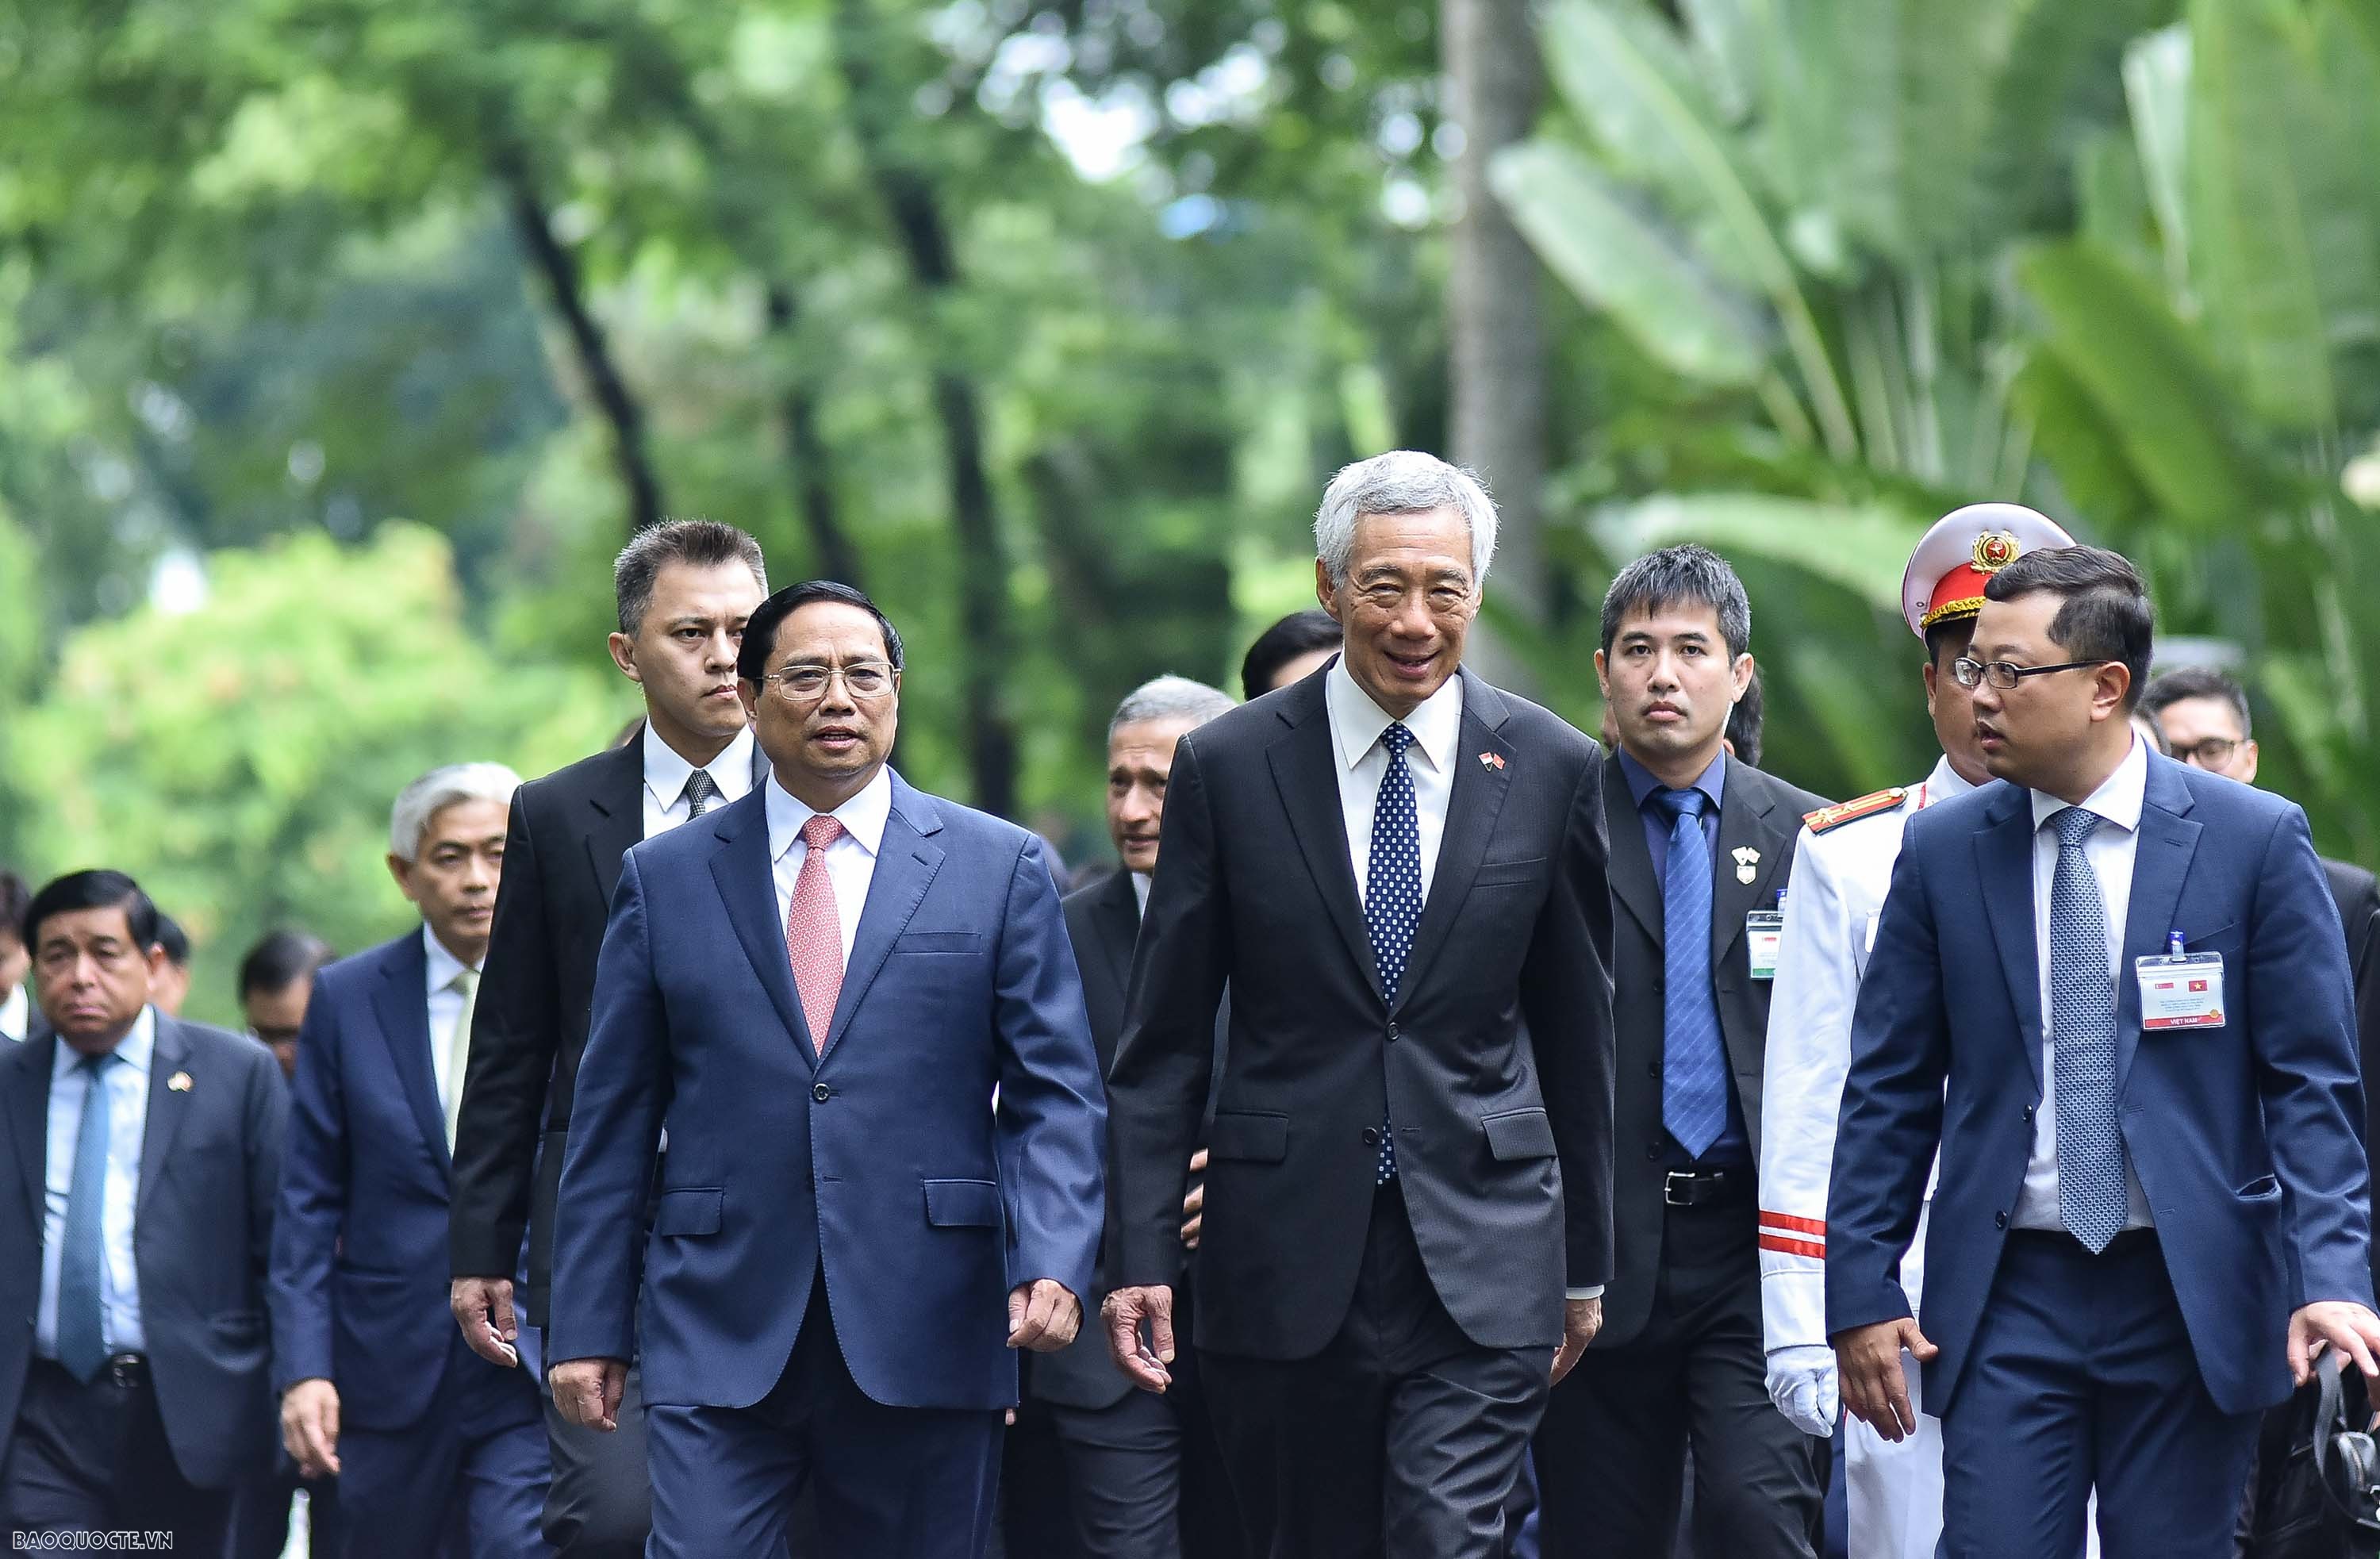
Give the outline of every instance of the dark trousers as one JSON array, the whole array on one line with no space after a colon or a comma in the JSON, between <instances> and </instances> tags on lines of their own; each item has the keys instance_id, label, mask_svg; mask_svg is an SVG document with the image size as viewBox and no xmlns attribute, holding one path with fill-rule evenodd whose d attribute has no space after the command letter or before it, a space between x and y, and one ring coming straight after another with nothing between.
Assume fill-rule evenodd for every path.
<instances>
[{"instance_id":1,"label":"dark trousers","mask_svg":"<svg viewBox=\"0 0 2380 1559\"><path fill-rule=\"evenodd\" d=\"M172 1455L145 1362L110 1363L89 1385L76 1381L60 1364L36 1357L30 1359L5 1465L0 1465L0 1522L15 1536L123 1530L171 1532L176 1553L219 1556L228 1549L233 1507L233 1490L196 1488L184 1478Z\"/></svg>"},{"instance_id":2,"label":"dark trousers","mask_svg":"<svg viewBox=\"0 0 2380 1559\"><path fill-rule=\"evenodd\" d=\"M1293 1361L1260 1360L1206 1351L1201 1357L1215 1419L1255 1551L1281 1559L1503 1559L1504 1504L1545 1403L1552 1349L1489 1349L1475 1345L1446 1312L1427 1273L1396 1185L1377 1193L1354 1299L1337 1334L1313 1358Z\"/></svg>"},{"instance_id":3,"label":"dark trousers","mask_svg":"<svg viewBox=\"0 0 2380 1559\"><path fill-rule=\"evenodd\" d=\"M308 1548L312 1559L342 1559L346 1553L344 1531L340 1521L336 1479L301 1480L294 1463L280 1447L276 1429L272 1473L240 1485L236 1493L231 1559L279 1559L288 1543L294 1497L302 1489L308 1497Z\"/></svg>"},{"instance_id":4,"label":"dark trousers","mask_svg":"<svg viewBox=\"0 0 2380 1559\"><path fill-rule=\"evenodd\" d=\"M1196 1348L1190 1343L1195 1330L1194 1272L1187 1272L1176 1289L1174 1321L1176 1357L1165 1399L1172 1405L1181 1426L1180 1497L1183 1559L1250 1559L1246 1528L1230 1481L1228 1468L1213 1417L1210 1395Z\"/></svg>"},{"instance_id":5,"label":"dark trousers","mask_svg":"<svg viewBox=\"0 0 2380 1559\"><path fill-rule=\"evenodd\" d=\"M547 1551L538 1528L550 1476L537 1387L524 1370L493 1365L471 1353L455 1332L444 1374L421 1419L395 1430L344 1426L339 1443L341 1502L347 1535L346 1559L541 1559Z\"/></svg>"},{"instance_id":6,"label":"dark trousers","mask_svg":"<svg viewBox=\"0 0 2380 1559\"><path fill-rule=\"evenodd\" d=\"M651 1500L647 1461L646 1417L638 1369L630 1365L613 1431L574 1426L562 1418L543 1382L540 1383L551 1472L541 1522L543 1535L560 1559L641 1559L651 1526Z\"/></svg>"},{"instance_id":7,"label":"dark trousers","mask_svg":"<svg viewBox=\"0 0 2380 1559\"><path fill-rule=\"evenodd\" d=\"M1534 1447L1542 1501L1542 1553L1548 1559L1606 1554L1659 1559L1676 1549L1688 1453L1694 1468L1694 1548L1716 1559L1812 1559L1820 1544L1828 1443L1803 1434L1775 1408L1766 1391L1755 1206L1749 1200L1719 1207L1667 1207L1650 1318L1637 1336L1611 1347L1591 1347L1552 1395Z\"/></svg>"},{"instance_id":8,"label":"dark trousers","mask_svg":"<svg viewBox=\"0 0 2380 1559\"><path fill-rule=\"evenodd\" d=\"M1063 1466L1079 1552L1090 1559L1180 1559L1179 1510L1182 1430L1172 1407L1160 1396L1135 1388L1111 1406L1097 1409L1052 1407L1051 1415Z\"/></svg>"},{"instance_id":9,"label":"dark trousers","mask_svg":"<svg viewBox=\"0 0 2380 1559\"><path fill-rule=\"evenodd\" d=\"M820 1278L785 1370L766 1396L748 1409L647 1405L646 1420L653 1496L652 1559L768 1559L784 1548L798 1492L815 1488L819 1553L872 1559L981 1559L992 1528L1003 1415L1000 1410L939 1410L884 1407L866 1395L852 1379L834 1335L828 1294Z\"/></svg>"},{"instance_id":10,"label":"dark trousers","mask_svg":"<svg viewBox=\"0 0 2380 1559\"><path fill-rule=\"evenodd\" d=\"M2016 1231L2009 1236L1961 1379L1944 1416L1945 1559L2028 1559L2082 1550L2087 1498L2096 1488L2102 1559L2227 1559L2260 1414L2224 1414L2207 1395L2154 1232L2127 1233L2096 1257L2067 1235Z\"/></svg>"}]
</instances>

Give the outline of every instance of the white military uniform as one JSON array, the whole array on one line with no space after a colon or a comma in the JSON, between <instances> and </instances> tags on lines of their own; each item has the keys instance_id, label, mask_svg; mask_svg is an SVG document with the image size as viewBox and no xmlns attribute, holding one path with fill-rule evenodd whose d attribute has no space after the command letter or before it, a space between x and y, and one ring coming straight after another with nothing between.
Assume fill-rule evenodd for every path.
<instances>
[{"instance_id":1,"label":"white military uniform","mask_svg":"<svg viewBox=\"0 0 2380 1559\"><path fill-rule=\"evenodd\" d=\"M1801 834L1791 871L1766 1051L1759 1190L1765 1347L1771 1356L1794 1346L1828 1350L1824 1286L1825 1220L1830 1170L1858 990L1909 817L1922 808L1973 790L1943 759L1925 782L1847 822ZM1849 1550L1852 1559L1930 1559L1941 1530L1942 1490L1940 1425L1921 1412L1917 1432L1895 1444L1855 1418L1844 1426ZM1924 1216L1902 1260L1900 1278L1913 1309L1922 1300ZM1904 1355L1912 1407L1918 1404L1917 1367Z\"/></svg>"}]
</instances>

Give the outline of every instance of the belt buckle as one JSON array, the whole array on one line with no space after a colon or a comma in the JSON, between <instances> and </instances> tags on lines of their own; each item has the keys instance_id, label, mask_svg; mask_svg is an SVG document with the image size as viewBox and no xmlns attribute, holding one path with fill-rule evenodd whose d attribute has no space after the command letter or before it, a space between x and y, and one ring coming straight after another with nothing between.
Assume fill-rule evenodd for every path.
<instances>
[{"instance_id":1,"label":"belt buckle","mask_svg":"<svg viewBox=\"0 0 2380 1559\"><path fill-rule=\"evenodd\" d=\"M1667 1206L1689 1208L1696 1204L1690 1191L1696 1175L1691 1171L1670 1170L1665 1175L1663 1200ZM1686 1194L1681 1195L1681 1183L1689 1188Z\"/></svg>"},{"instance_id":2,"label":"belt buckle","mask_svg":"<svg viewBox=\"0 0 2380 1559\"><path fill-rule=\"evenodd\" d=\"M133 1389L140 1384L144 1362L139 1355L128 1353L112 1356L103 1366L108 1382L118 1389Z\"/></svg>"}]
</instances>

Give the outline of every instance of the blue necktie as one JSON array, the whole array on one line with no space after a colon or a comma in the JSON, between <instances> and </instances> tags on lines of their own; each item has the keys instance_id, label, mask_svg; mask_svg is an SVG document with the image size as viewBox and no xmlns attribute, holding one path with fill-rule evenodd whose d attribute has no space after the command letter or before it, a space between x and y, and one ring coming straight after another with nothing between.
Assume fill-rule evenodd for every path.
<instances>
[{"instance_id":1,"label":"blue necktie","mask_svg":"<svg viewBox=\"0 0 2380 1559\"><path fill-rule=\"evenodd\" d=\"M2060 841L2050 907L2051 990L2058 1167L2061 1221L2094 1253L2104 1250L2124 1225L2127 1209L2123 1148L2115 1108L2116 1019L2104 897L2082 846L2101 820L2084 809L2069 807L2051 817Z\"/></svg>"},{"instance_id":2,"label":"blue necktie","mask_svg":"<svg viewBox=\"0 0 2380 1559\"><path fill-rule=\"evenodd\" d=\"M1708 799L1699 789L1665 789L1656 794L1658 803L1672 815L1664 876L1664 1001L1663 1124L1670 1134L1692 1158L1700 1158L1726 1129L1728 1095L1727 1061L1713 987L1710 959L1713 868L1701 821Z\"/></svg>"},{"instance_id":3,"label":"blue necktie","mask_svg":"<svg viewBox=\"0 0 2380 1559\"><path fill-rule=\"evenodd\" d=\"M56 1322L57 1360L79 1382L90 1383L106 1361L103 1308L103 1228L110 1122L104 1068L117 1058L112 1054L84 1058L79 1064L89 1075L78 1139L62 1246Z\"/></svg>"},{"instance_id":4,"label":"blue necktie","mask_svg":"<svg viewBox=\"0 0 2380 1559\"><path fill-rule=\"evenodd\" d=\"M1399 722L1388 726L1379 739L1389 757L1378 793L1368 859L1365 915L1383 991L1393 1006L1423 907L1415 797L1405 754L1415 739L1410 730ZM1384 1185L1397 1175L1391 1123L1384 1113L1375 1184Z\"/></svg>"}]
</instances>

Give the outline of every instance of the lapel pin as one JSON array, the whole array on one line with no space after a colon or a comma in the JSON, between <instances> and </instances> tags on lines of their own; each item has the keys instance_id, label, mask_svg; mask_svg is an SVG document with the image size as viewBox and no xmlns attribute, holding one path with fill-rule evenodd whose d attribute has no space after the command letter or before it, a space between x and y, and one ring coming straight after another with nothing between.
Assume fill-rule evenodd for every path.
<instances>
[{"instance_id":1,"label":"lapel pin","mask_svg":"<svg viewBox=\"0 0 2380 1559\"><path fill-rule=\"evenodd\" d=\"M187 1071L177 1071L167 1079L167 1087L171 1091L187 1092L193 1088L193 1079Z\"/></svg>"},{"instance_id":2,"label":"lapel pin","mask_svg":"<svg viewBox=\"0 0 2380 1559\"><path fill-rule=\"evenodd\" d=\"M1739 883L1748 885L1755 882L1760 855L1758 849L1749 846L1738 846L1731 852L1738 867L1736 873Z\"/></svg>"},{"instance_id":3,"label":"lapel pin","mask_svg":"<svg viewBox=\"0 0 2380 1559\"><path fill-rule=\"evenodd\" d=\"M1499 754L1492 752L1482 752L1477 756L1483 767L1501 771L1506 767L1506 761Z\"/></svg>"}]
</instances>

